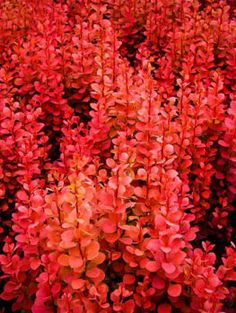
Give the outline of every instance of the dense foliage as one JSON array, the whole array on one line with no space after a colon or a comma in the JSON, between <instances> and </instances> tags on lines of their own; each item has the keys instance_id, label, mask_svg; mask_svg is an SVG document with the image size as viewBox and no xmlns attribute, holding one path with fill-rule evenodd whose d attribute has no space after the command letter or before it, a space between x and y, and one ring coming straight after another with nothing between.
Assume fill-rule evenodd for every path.
<instances>
[{"instance_id":1,"label":"dense foliage","mask_svg":"<svg viewBox=\"0 0 236 313\"><path fill-rule=\"evenodd\" d=\"M236 252L235 245L236 151L236 26L234 1L221 0L71 0L63 1L41 0L0 0L0 268L2 312L10 312L9 303L14 311L41 313L108 313L112 312L203 313L236 312Z\"/></svg>"}]
</instances>

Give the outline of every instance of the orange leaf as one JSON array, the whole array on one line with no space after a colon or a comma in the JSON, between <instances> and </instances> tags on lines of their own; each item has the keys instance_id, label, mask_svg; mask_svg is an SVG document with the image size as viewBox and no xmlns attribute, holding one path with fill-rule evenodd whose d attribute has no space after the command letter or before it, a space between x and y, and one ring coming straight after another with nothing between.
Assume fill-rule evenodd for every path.
<instances>
[{"instance_id":1,"label":"orange leaf","mask_svg":"<svg viewBox=\"0 0 236 313\"><path fill-rule=\"evenodd\" d=\"M100 247L99 243L98 242L94 240L95 241L92 241L86 249L86 252L87 260L91 260L95 259L98 255Z\"/></svg>"},{"instance_id":2,"label":"orange leaf","mask_svg":"<svg viewBox=\"0 0 236 313\"><path fill-rule=\"evenodd\" d=\"M102 270L96 267L95 268L89 269L86 271L86 276L93 279L94 278L98 278L100 275L102 271Z\"/></svg>"},{"instance_id":3,"label":"orange leaf","mask_svg":"<svg viewBox=\"0 0 236 313\"><path fill-rule=\"evenodd\" d=\"M70 267L75 268L81 267L83 264L83 260L79 257L73 256L69 256L69 262L68 260Z\"/></svg>"},{"instance_id":4,"label":"orange leaf","mask_svg":"<svg viewBox=\"0 0 236 313\"><path fill-rule=\"evenodd\" d=\"M65 266L69 266L69 256L65 254L61 254L58 258L57 260L59 265Z\"/></svg>"},{"instance_id":5,"label":"orange leaf","mask_svg":"<svg viewBox=\"0 0 236 313\"><path fill-rule=\"evenodd\" d=\"M105 261L106 257L104 253L100 252L99 252L96 258L95 258L90 262L94 265L97 265L103 263Z\"/></svg>"}]
</instances>

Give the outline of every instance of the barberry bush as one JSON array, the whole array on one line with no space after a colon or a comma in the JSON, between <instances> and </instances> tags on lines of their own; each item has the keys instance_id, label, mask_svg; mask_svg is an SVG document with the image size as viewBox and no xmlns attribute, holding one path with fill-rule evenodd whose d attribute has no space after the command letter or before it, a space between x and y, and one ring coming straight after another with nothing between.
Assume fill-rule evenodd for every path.
<instances>
[{"instance_id":1,"label":"barberry bush","mask_svg":"<svg viewBox=\"0 0 236 313\"><path fill-rule=\"evenodd\" d=\"M236 312L236 248L235 243L236 161L236 25L234 1L218 0L59 0L0 0L0 283L1 312L66 313L149 313L231 313Z\"/></svg>"}]
</instances>

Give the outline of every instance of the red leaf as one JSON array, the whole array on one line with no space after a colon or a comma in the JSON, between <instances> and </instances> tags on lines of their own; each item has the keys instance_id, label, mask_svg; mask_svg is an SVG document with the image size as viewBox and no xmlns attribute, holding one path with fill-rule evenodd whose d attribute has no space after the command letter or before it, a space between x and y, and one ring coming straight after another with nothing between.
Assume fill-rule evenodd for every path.
<instances>
[{"instance_id":1,"label":"red leaf","mask_svg":"<svg viewBox=\"0 0 236 313\"><path fill-rule=\"evenodd\" d=\"M159 266L157 262L153 261L149 261L149 263L148 261L145 267L149 272L156 272L159 268Z\"/></svg>"},{"instance_id":2,"label":"red leaf","mask_svg":"<svg viewBox=\"0 0 236 313\"><path fill-rule=\"evenodd\" d=\"M116 165L115 161L113 159L109 158L106 160L107 167L108 166L110 168L114 168Z\"/></svg>"},{"instance_id":3,"label":"red leaf","mask_svg":"<svg viewBox=\"0 0 236 313\"><path fill-rule=\"evenodd\" d=\"M135 304L134 300L130 299L131 300L126 301L123 306L123 312L126 313L133 313L135 309Z\"/></svg>"},{"instance_id":4,"label":"red leaf","mask_svg":"<svg viewBox=\"0 0 236 313\"><path fill-rule=\"evenodd\" d=\"M160 290L165 288L165 281L159 277L157 276L156 275L153 279L152 284L153 287L157 289L161 289Z\"/></svg>"},{"instance_id":5,"label":"red leaf","mask_svg":"<svg viewBox=\"0 0 236 313\"><path fill-rule=\"evenodd\" d=\"M145 169L143 168L139 168L137 172L137 178L142 180L146 180L147 177L147 173Z\"/></svg>"},{"instance_id":6,"label":"red leaf","mask_svg":"<svg viewBox=\"0 0 236 313\"><path fill-rule=\"evenodd\" d=\"M171 169L167 171L167 175L171 178L173 179L174 178L178 176L178 172L175 170Z\"/></svg>"},{"instance_id":7,"label":"red leaf","mask_svg":"<svg viewBox=\"0 0 236 313\"><path fill-rule=\"evenodd\" d=\"M167 291L168 293L171 297L176 297L180 296L182 290L182 286L179 284L171 284L171 286L170 284Z\"/></svg>"},{"instance_id":8,"label":"red leaf","mask_svg":"<svg viewBox=\"0 0 236 313\"><path fill-rule=\"evenodd\" d=\"M171 306L168 304L162 304L158 306L158 308L157 312L160 313L171 313L172 309L171 311Z\"/></svg>"},{"instance_id":9,"label":"red leaf","mask_svg":"<svg viewBox=\"0 0 236 313\"><path fill-rule=\"evenodd\" d=\"M22 234L21 234L19 235L18 235L15 237L16 241L21 242L19 243L23 243L27 242L27 238L26 235Z\"/></svg>"},{"instance_id":10,"label":"red leaf","mask_svg":"<svg viewBox=\"0 0 236 313\"><path fill-rule=\"evenodd\" d=\"M229 147L229 143L226 142L222 140L219 140L218 144L219 142L219 146L220 145L224 147Z\"/></svg>"},{"instance_id":11,"label":"red leaf","mask_svg":"<svg viewBox=\"0 0 236 313\"><path fill-rule=\"evenodd\" d=\"M134 190L135 195L141 198L145 198L146 196L146 188L145 186L143 187L136 187Z\"/></svg>"},{"instance_id":12,"label":"red leaf","mask_svg":"<svg viewBox=\"0 0 236 313\"><path fill-rule=\"evenodd\" d=\"M102 272L99 268L95 267L96 268L88 269L86 272L86 276L90 278L96 278L100 276L101 272Z\"/></svg>"},{"instance_id":13,"label":"red leaf","mask_svg":"<svg viewBox=\"0 0 236 313\"><path fill-rule=\"evenodd\" d=\"M52 294L56 297L60 291L61 289L61 283L57 282L55 282L52 286L51 288Z\"/></svg>"},{"instance_id":14,"label":"red leaf","mask_svg":"<svg viewBox=\"0 0 236 313\"><path fill-rule=\"evenodd\" d=\"M100 226L104 233L112 233L116 232L117 228L116 224L112 221L107 218L102 218L100 221L99 219L98 226Z\"/></svg>"},{"instance_id":15,"label":"red leaf","mask_svg":"<svg viewBox=\"0 0 236 313\"><path fill-rule=\"evenodd\" d=\"M35 208L42 206L44 202L43 198L39 195L34 195L31 199L32 207L36 207Z\"/></svg>"},{"instance_id":16,"label":"red leaf","mask_svg":"<svg viewBox=\"0 0 236 313\"><path fill-rule=\"evenodd\" d=\"M23 78L16 78L14 82L16 86L20 86L24 84L24 83L22 79Z\"/></svg>"},{"instance_id":17,"label":"red leaf","mask_svg":"<svg viewBox=\"0 0 236 313\"><path fill-rule=\"evenodd\" d=\"M166 156L171 154L174 153L174 149L173 145L169 144L168 144L167 145L166 144L164 148L163 152L164 150L164 155L166 155Z\"/></svg>"},{"instance_id":18,"label":"red leaf","mask_svg":"<svg viewBox=\"0 0 236 313\"><path fill-rule=\"evenodd\" d=\"M76 290L79 289L80 289L84 286L85 282L83 279L76 279L72 280L71 284L72 288Z\"/></svg>"},{"instance_id":19,"label":"red leaf","mask_svg":"<svg viewBox=\"0 0 236 313\"><path fill-rule=\"evenodd\" d=\"M112 206L113 204L113 194L102 190L98 195L98 199L103 203L101 204L108 206Z\"/></svg>"},{"instance_id":20,"label":"red leaf","mask_svg":"<svg viewBox=\"0 0 236 313\"><path fill-rule=\"evenodd\" d=\"M123 152L123 153L120 154L120 159L122 162L126 162L127 161L129 157L128 153Z\"/></svg>"},{"instance_id":21,"label":"red leaf","mask_svg":"<svg viewBox=\"0 0 236 313\"><path fill-rule=\"evenodd\" d=\"M135 276L130 274L125 274L123 277L123 281L126 285L130 285L134 284L135 280Z\"/></svg>"},{"instance_id":22,"label":"red leaf","mask_svg":"<svg viewBox=\"0 0 236 313\"><path fill-rule=\"evenodd\" d=\"M166 246L163 246L159 248L165 253L169 253L171 250L171 248Z\"/></svg>"},{"instance_id":23,"label":"red leaf","mask_svg":"<svg viewBox=\"0 0 236 313\"><path fill-rule=\"evenodd\" d=\"M176 269L175 265L174 265L171 263L164 263L166 262L162 263L162 267L164 271L168 274L170 274L174 273Z\"/></svg>"},{"instance_id":24,"label":"red leaf","mask_svg":"<svg viewBox=\"0 0 236 313\"><path fill-rule=\"evenodd\" d=\"M37 259L34 259L30 260L30 265L33 270L35 270L41 265L41 261Z\"/></svg>"},{"instance_id":25,"label":"red leaf","mask_svg":"<svg viewBox=\"0 0 236 313\"><path fill-rule=\"evenodd\" d=\"M234 129L235 127L235 122L231 119L230 118L226 118L225 120L225 124L228 129Z\"/></svg>"},{"instance_id":26,"label":"red leaf","mask_svg":"<svg viewBox=\"0 0 236 313\"><path fill-rule=\"evenodd\" d=\"M21 190L17 192L16 195L17 196L19 200L23 201L27 201L29 198L27 194L24 190Z\"/></svg>"},{"instance_id":27,"label":"red leaf","mask_svg":"<svg viewBox=\"0 0 236 313\"><path fill-rule=\"evenodd\" d=\"M62 240L65 242L70 242L74 239L74 235L73 230L69 229L69 230L64 231L61 235Z\"/></svg>"},{"instance_id":28,"label":"red leaf","mask_svg":"<svg viewBox=\"0 0 236 313\"><path fill-rule=\"evenodd\" d=\"M61 254L58 258L57 260L59 265L65 266L69 266L69 256L65 254Z\"/></svg>"},{"instance_id":29,"label":"red leaf","mask_svg":"<svg viewBox=\"0 0 236 313\"><path fill-rule=\"evenodd\" d=\"M152 239L148 242L147 246L147 250L148 249L151 251L157 251L159 247L159 240L157 239Z\"/></svg>"},{"instance_id":30,"label":"red leaf","mask_svg":"<svg viewBox=\"0 0 236 313\"><path fill-rule=\"evenodd\" d=\"M131 181L132 183L132 178L129 176L125 176L120 179L120 183L124 186L130 185Z\"/></svg>"},{"instance_id":31,"label":"red leaf","mask_svg":"<svg viewBox=\"0 0 236 313\"><path fill-rule=\"evenodd\" d=\"M216 287L220 285L221 283L221 282L217 276L215 275L213 275L208 278L209 284L215 288Z\"/></svg>"}]
</instances>

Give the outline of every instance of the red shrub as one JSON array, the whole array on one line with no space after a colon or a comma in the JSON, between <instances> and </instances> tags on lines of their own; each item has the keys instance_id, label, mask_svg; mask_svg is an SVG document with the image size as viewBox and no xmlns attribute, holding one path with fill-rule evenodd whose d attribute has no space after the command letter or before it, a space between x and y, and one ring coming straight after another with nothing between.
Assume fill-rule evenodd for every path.
<instances>
[{"instance_id":1,"label":"red shrub","mask_svg":"<svg viewBox=\"0 0 236 313\"><path fill-rule=\"evenodd\" d=\"M107 313L111 312L206 313L233 312L236 294L235 231L236 158L235 51L235 28L234 7L225 1L153 0L111 1L85 0L4 1L0 5L0 203L1 217L0 234L1 242L0 267L2 312L7 311L10 303L12 310L37 313L53 312L70 313L96 312Z\"/></svg>"}]
</instances>

